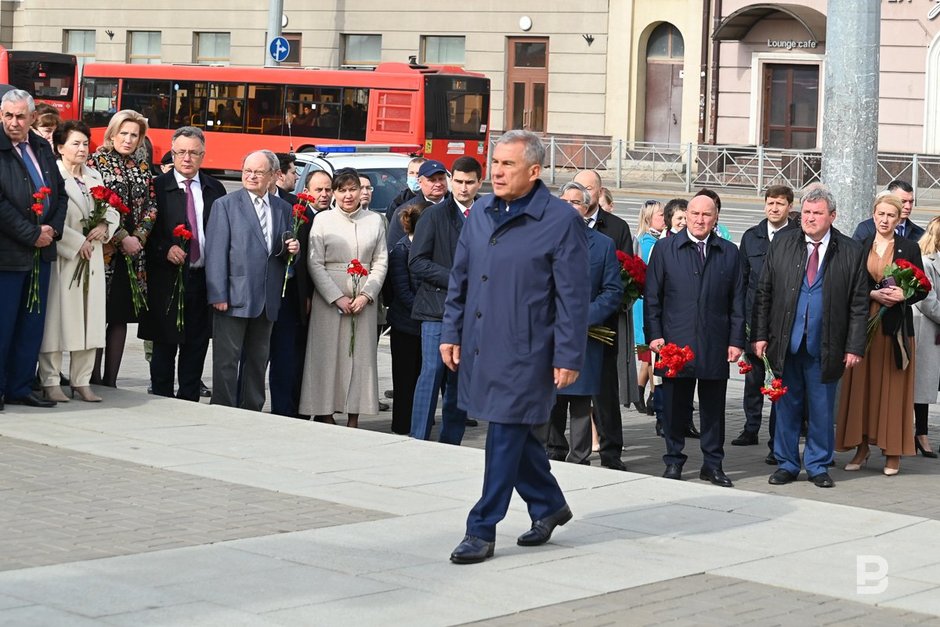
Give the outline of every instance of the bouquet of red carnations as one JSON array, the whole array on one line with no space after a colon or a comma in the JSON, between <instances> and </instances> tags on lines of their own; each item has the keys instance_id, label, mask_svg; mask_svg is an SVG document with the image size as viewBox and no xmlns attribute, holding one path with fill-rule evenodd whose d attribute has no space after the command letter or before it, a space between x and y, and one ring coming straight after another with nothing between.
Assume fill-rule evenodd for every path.
<instances>
[{"instance_id":1,"label":"bouquet of red carnations","mask_svg":"<svg viewBox=\"0 0 940 627\"><path fill-rule=\"evenodd\" d=\"M616 252L620 267L620 273L624 288L623 293L623 303L624 307L628 307L643 295L645 287L645 278L647 266L639 256L635 255L630 255L619 250Z\"/></svg>"},{"instance_id":2,"label":"bouquet of red carnations","mask_svg":"<svg viewBox=\"0 0 940 627\"><path fill-rule=\"evenodd\" d=\"M931 284L925 273L919 267L904 259L899 259L885 268L885 277L879 287L894 285L902 289L906 300L918 293L927 294L932 288ZM887 307L882 305L876 314L869 318L867 325L867 342L866 347L870 345Z\"/></svg>"},{"instance_id":3,"label":"bouquet of red carnations","mask_svg":"<svg viewBox=\"0 0 940 627\"><path fill-rule=\"evenodd\" d=\"M183 273L184 269L184 264L177 265L177 274L172 291L171 298L168 304L167 311L167 316L175 300L177 302L176 319L176 323L177 331L182 332L184 327L185 292L184 277ZM173 235L176 244L188 254L189 243L192 237L192 232L187 229L185 224L181 223L174 228Z\"/></svg>"},{"instance_id":4,"label":"bouquet of red carnations","mask_svg":"<svg viewBox=\"0 0 940 627\"><path fill-rule=\"evenodd\" d=\"M676 343L666 343L659 351L659 356L655 366L658 368L666 368L665 376L671 378L676 377L695 356L691 348L687 345L681 348Z\"/></svg>"}]
</instances>

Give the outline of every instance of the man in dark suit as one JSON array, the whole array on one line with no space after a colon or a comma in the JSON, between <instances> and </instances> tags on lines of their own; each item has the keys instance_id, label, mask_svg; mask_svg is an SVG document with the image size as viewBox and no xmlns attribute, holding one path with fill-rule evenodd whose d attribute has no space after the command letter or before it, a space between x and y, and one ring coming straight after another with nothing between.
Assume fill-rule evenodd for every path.
<instances>
[{"instance_id":1,"label":"man in dark suit","mask_svg":"<svg viewBox=\"0 0 940 627\"><path fill-rule=\"evenodd\" d=\"M174 168L154 179L154 187L157 198L157 217L146 246L148 301L148 311L141 318L138 333L139 338L153 341L153 351L150 364L152 394L170 397L174 396L174 379L178 369L179 386L176 398L198 402L200 395L201 379L212 330L212 315L207 299L205 266L207 226L213 203L226 194L224 186L216 179L199 171L205 155L205 137L200 129L191 126L176 129L170 145ZM187 251L180 247L172 231L182 223L192 234ZM184 302L179 302L175 287L179 267L183 266ZM176 313L180 306L184 307L183 329L178 328Z\"/></svg>"},{"instance_id":2,"label":"man in dark suit","mask_svg":"<svg viewBox=\"0 0 940 627\"><path fill-rule=\"evenodd\" d=\"M914 207L915 198L913 186L908 182L900 179L895 179L888 183L886 190L899 197L902 202L901 221L895 229L896 234L916 242L923 236L926 230L909 219ZM860 242L875 234L875 227L873 218L868 218L857 225L852 238Z\"/></svg>"},{"instance_id":3,"label":"man in dark suit","mask_svg":"<svg viewBox=\"0 0 940 627\"><path fill-rule=\"evenodd\" d=\"M594 407L600 444L599 454L601 465L611 469L625 471L627 467L622 463L623 433L621 407L641 398L637 390L633 337L632 315L628 318L626 309L620 308L605 321L603 325L617 332L613 346L605 346L599 393L594 398ZM579 210L588 226L613 240L617 250L630 255L634 254L633 241L629 226L624 220L613 214L600 210L599 203L602 180L594 170L583 170L575 176L574 181L580 184L590 193L591 203Z\"/></svg>"},{"instance_id":4,"label":"man in dark suit","mask_svg":"<svg viewBox=\"0 0 940 627\"><path fill-rule=\"evenodd\" d=\"M576 382L557 395L548 423L537 428L537 435L546 448L551 460L588 465L592 450L591 399L599 392L604 343L589 337L583 367ZM623 293L623 284L620 275L620 268L613 240L593 229L586 228L590 267L591 299L588 312L588 325L602 325L611 315L615 314L621 305ZM571 181L560 188L560 197L578 210L590 204L590 193L579 183ZM571 446L565 436L565 428L568 421L569 406L571 418Z\"/></svg>"},{"instance_id":5,"label":"man in dark suit","mask_svg":"<svg viewBox=\"0 0 940 627\"><path fill-rule=\"evenodd\" d=\"M646 333L652 350L658 353L667 342L690 347L696 357L675 377L665 377L663 381L665 456L665 478L681 479L682 469L687 457L683 452L686 428L691 417L691 401L697 383L700 406L701 434L700 444L704 459L699 478L723 487L732 487L732 482L722 470L725 418L725 401L729 369L728 362L735 363L742 354L745 342L744 294L740 255L736 245L712 233L719 217L717 208L710 196L695 196L689 203L687 227L675 235L658 242L652 251L646 277L644 316Z\"/></svg>"},{"instance_id":6,"label":"man in dark suit","mask_svg":"<svg viewBox=\"0 0 940 627\"><path fill-rule=\"evenodd\" d=\"M466 412L457 406L457 375L446 368L439 352L442 321L450 271L453 263L457 242L482 183L482 167L473 157L461 157L455 161L452 180L453 194L441 202L425 210L416 225L409 258L409 268L414 278L419 282L411 315L413 319L421 321L421 338L422 354L421 371L415 387L412 410L410 436L424 440L429 439L437 404L437 399L443 383L442 421L439 439L443 443L460 444L465 430Z\"/></svg>"},{"instance_id":7,"label":"man in dark suit","mask_svg":"<svg viewBox=\"0 0 940 627\"><path fill-rule=\"evenodd\" d=\"M749 322L752 318L753 304L767 251L771 242L778 232L795 225L788 219L793 202L793 190L787 186L777 185L768 187L765 193L765 218L743 233L740 248L745 294L745 321ZM743 406L746 420L744 430L730 443L734 446L756 445L758 441L758 432L762 421L763 395L760 390L764 383L765 368L763 362L747 347L746 356L752 369L745 375ZM773 437L776 409L772 403L769 420L769 448L768 463L776 463L773 453Z\"/></svg>"},{"instance_id":8,"label":"man in dark suit","mask_svg":"<svg viewBox=\"0 0 940 627\"><path fill-rule=\"evenodd\" d=\"M590 294L587 242L582 219L569 205L551 195L539 178L546 150L536 134L515 129L498 138L493 149L490 172L494 193L477 200L458 241L446 299L440 349L445 364L459 376L459 403L471 417L488 421L483 492L467 519L465 537L450 556L453 563L477 563L493 555L497 523L505 516L514 489L526 501L532 528L517 539L518 545L531 546L548 542L555 527L570 521L572 514L550 468L546 453L531 427L547 422L555 393L574 383L582 366L587 338L587 316Z\"/></svg>"},{"instance_id":9,"label":"man in dark suit","mask_svg":"<svg viewBox=\"0 0 940 627\"><path fill-rule=\"evenodd\" d=\"M244 161L242 175L243 189L228 194L215 202L209 221L206 248L206 270L208 301L216 310L213 327L213 385L212 404L236 406L246 409L260 411L265 401L264 377L269 355L271 329L280 309L282 285L288 254L299 252L300 246L290 231L290 205L268 192L278 166L277 157L271 151L257 151L248 155ZM241 390L236 390L236 381L241 381Z\"/></svg>"},{"instance_id":10,"label":"man in dark suit","mask_svg":"<svg viewBox=\"0 0 940 627\"><path fill-rule=\"evenodd\" d=\"M769 249L755 298L752 326L753 351L760 358L766 353L775 374L783 379L789 391L777 401L774 450L779 469L769 477L769 484L782 485L795 481L803 464L810 481L819 488L830 488L835 485L827 470L834 454L833 414L838 383L845 369L856 366L865 354L868 305L868 275L865 263L867 250L831 226L836 218L836 201L825 186L815 183L805 191L801 200L801 229L791 229L781 234ZM808 408L807 436L801 465L799 446L804 400Z\"/></svg>"},{"instance_id":11,"label":"man in dark suit","mask_svg":"<svg viewBox=\"0 0 940 627\"><path fill-rule=\"evenodd\" d=\"M313 288L307 269L307 256L310 228L314 215L310 208L304 208L308 221L301 225L298 234L300 251L287 271L288 275L278 316L272 327L270 346L269 388L271 397L271 413L291 417L303 417L298 412L301 384L305 364L308 323ZM296 185L297 175L294 155L286 153L276 153L279 166L271 191L292 207L300 202L292 192Z\"/></svg>"},{"instance_id":12,"label":"man in dark suit","mask_svg":"<svg viewBox=\"0 0 940 627\"><path fill-rule=\"evenodd\" d=\"M43 332L51 265L56 257L56 241L60 239L64 226L68 201L63 182L48 142L30 129L35 116L35 106L32 97L24 90L14 89L4 93L0 106L0 119L3 129L0 139L0 292L3 296L0 300L0 410L4 403L52 408L56 403L37 396L32 389ZM38 301L34 308L29 306L36 249L39 253L38 270ZM30 208L38 202L32 195L47 187L50 193L43 199L38 214Z\"/></svg>"}]
</instances>

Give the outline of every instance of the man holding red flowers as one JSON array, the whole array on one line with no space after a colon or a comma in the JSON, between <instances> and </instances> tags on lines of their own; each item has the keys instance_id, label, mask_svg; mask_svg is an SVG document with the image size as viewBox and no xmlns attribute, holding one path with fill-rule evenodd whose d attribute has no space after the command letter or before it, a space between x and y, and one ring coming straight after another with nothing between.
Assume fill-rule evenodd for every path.
<instances>
[{"instance_id":1,"label":"man holding red flowers","mask_svg":"<svg viewBox=\"0 0 940 627\"><path fill-rule=\"evenodd\" d=\"M777 416L774 438L774 453L779 467L768 480L771 485L782 485L795 481L801 469L799 449L800 429L805 399L808 406L808 428L802 463L811 482L822 488L834 487L834 483L826 470L834 455L833 414L837 384L845 369L857 366L865 353L868 295L865 256L862 246L832 227L836 217L836 201L825 185L815 184L806 189L801 200L801 228L787 230L775 237L768 250L753 306L752 333L754 354L761 358L767 353L770 366L789 391L776 402Z\"/></svg>"},{"instance_id":2,"label":"man holding red flowers","mask_svg":"<svg viewBox=\"0 0 940 627\"><path fill-rule=\"evenodd\" d=\"M668 343L690 347L694 358L673 377L667 376L663 384L664 402L665 478L681 480L682 468L688 457L683 453L686 428L691 421L692 399L697 383L700 404L702 465L699 478L723 487L732 487L732 482L723 471L725 401L730 364L738 361L745 344L744 303L745 296L740 255L736 245L712 233L718 220L718 208L710 196L700 195L689 201L687 227L672 237L661 240L652 250L646 276L644 316L646 335L651 349L657 353Z\"/></svg>"}]
</instances>

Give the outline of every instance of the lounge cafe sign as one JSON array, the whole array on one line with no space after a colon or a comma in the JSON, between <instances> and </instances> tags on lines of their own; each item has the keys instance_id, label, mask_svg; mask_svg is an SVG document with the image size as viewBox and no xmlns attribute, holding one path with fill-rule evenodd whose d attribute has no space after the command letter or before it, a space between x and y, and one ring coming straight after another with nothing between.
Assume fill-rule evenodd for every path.
<instances>
[{"instance_id":1,"label":"lounge cafe sign","mask_svg":"<svg viewBox=\"0 0 940 627\"><path fill-rule=\"evenodd\" d=\"M776 48L789 50L798 49L816 49L819 43L815 40L806 40L802 41L790 40L781 40L767 39L767 46L770 48Z\"/></svg>"}]
</instances>

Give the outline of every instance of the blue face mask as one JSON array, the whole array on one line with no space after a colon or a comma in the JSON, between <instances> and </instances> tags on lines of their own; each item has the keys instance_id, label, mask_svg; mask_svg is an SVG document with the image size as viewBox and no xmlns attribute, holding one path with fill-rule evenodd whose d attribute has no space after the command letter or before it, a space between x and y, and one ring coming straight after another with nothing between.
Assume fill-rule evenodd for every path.
<instances>
[{"instance_id":1,"label":"blue face mask","mask_svg":"<svg viewBox=\"0 0 940 627\"><path fill-rule=\"evenodd\" d=\"M407 176L407 185L409 189L413 192L417 193L420 189L417 177Z\"/></svg>"}]
</instances>

